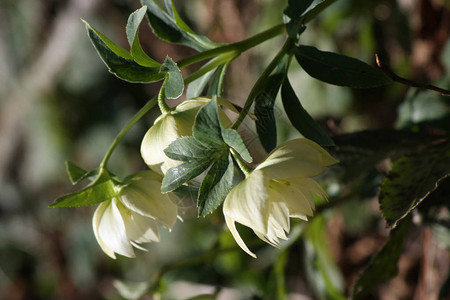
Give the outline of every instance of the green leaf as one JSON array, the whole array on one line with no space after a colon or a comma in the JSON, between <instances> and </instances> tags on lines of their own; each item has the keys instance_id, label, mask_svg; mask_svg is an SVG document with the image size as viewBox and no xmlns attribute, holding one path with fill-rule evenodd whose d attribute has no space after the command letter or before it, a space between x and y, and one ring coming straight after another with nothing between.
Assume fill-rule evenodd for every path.
<instances>
[{"instance_id":1,"label":"green leaf","mask_svg":"<svg viewBox=\"0 0 450 300\"><path fill-rule=\"evenodd\" d=\"M222 129L222 136L224 141L228 146L232 148L246 161L250 163L253 161L253 160L250 154L241 137L237 131L232 129Z\"/></svg>"},{"instance_id":2,"label":"green leaf","mask_svg":"<svg viewBox=\"0 0 450 300\"><path fill-rule=\"evenodd\" d=\"M88 172L69 161L66 161L65 164L67 173L72 184L75 184L79 182L85 178L88 173Z\"/></svg>"},{"instance_id":3,"label":"green leaf","mask_svg":"<svg viewBox=\"0 0 450 300\"><path fill-rule=\"evenodd\" d=\"M161 66L160 71L162 73L166 73L165 90L165 96L169 99L176 99L182 95L184 88L184 81L180 70L175 62L167 55L164 62Z\"/></svg>"},{"instance_id":4,"label":"green leaf","mask_svg":"<svg viewBox=\"0 0 450 300\"><path fill-rule=\"evenodd\" d=\"M206 85L209 81L213 74L214 74L215 70L213 70L209 72L200 77L193 81L187 86L186 97L188 99L199 97L203 91Z\"/></svg>"},{"instance_id":5,"label":"green leaf","mask_svg":"<svg viewBox=\"0 0 450 300\"><path fill-rule=\"evenodd\" d=\"M203 217L212 212L222 203L233 186L234 165L231 156L227 151L224 155L220 156L212 166L204 178L200 187L197 203L198 203L199 216Z\"/></svg>"},{"instance_id":6,"label":"green leaf","mask_svg":"<svg viewBox=\"0 0 450 300\"><path fill-rule=\"evenodd\" d=\"M301 45L296 47L295 55L298 62L305 71L311 76L319 80L332 84L340 86L346 86L354 88L368 88L386 85L392 83L392 80L381 71L357 59L330 52L321 51L314 47Z\"/></svg>"},{"instance_id":7,"label":"green leaf","mask_svg":"<svg viewBox=\"0 0 450 300\"><path fill-rule=\"evenodd\" d=\"M162 186L161 191L164 193L170 192L180 187L185 183L190 180L191 180L199 175L209 167L215 158L211 157L208 159L202 159L204 160L196 159L192 160L175 167L170 168L166 173L164 178L162 182Z\"/></svg>"},{"instance_id":8,"label":"green leaf","mask_svg":"<svg viewBox=\"0 0 450 300\"><path fill-rule=\"evenodd\" d=\"M266 151L269 152L275 148L277 141L276 126L274 112L274 105L278 92L287 72L291 55L286 54L279 63L277 67L267 79L261 84L264 88L259 91L255 97L255 104L254 113L257 118L256 125L257 132L261 142Z\"/></svg>"},{"instance_id":9,"label":"green leaf","mask_svg":"<svg viewBox=\"0 0 450 300\"><path fill-rule=\"evenodd\" d=\"M302 19L303 14L314 1L315 0L289 0L288 5L285 9L283 13L283 18L289 37L293 38L294 40L298 40L300 34L304 29L303 24L303 17Z\"/></svg>"},{"instance_id":10,"label":"green leaf","mask_svg":"<svg viewBox=\"0 0 450 300\"><path fill-rule=\"evenodd\" d=\"M391 230L389 238L383 247L373 258L354 286L352 300L366 299L369 292L375 287L396 275L398 271L397 265L400 257L403 251L403 245L409 232L411 222L411 218L406 218L400 222L396 228Z\"/></svg>"},{"instance_id":11,"label":"green leaf","mask_svg":"<svg viewBox=\"0 0 450 300\"><path fill-rule=\"evenodd\" d=\"M151 68L142 66L136 63L132 58L131 54L127 51L114 43L87 23L88 22L83 21L86 25L87 31L91 41L103 61L107 66L111 73L124 80L132 82L153 82L158 81L164 78L164 74L159 73L159 68Z\"/></svg>"},{"instance_id":12,"label":"green leaf","mask_svg":"<svg viewBox=\"0 0 450 300\"><path fill-rule=\"evenodd\" d=\"M400 158L395 162L392 169L382 183L379 197L381 213L386 220L389 226L395 227L399 221L407 216L432 192L437 188L442 181L450 175L450 142L443 142L443 143L423 149L422 150Z\"/></svg>"},{"instance_id":13,"label":"green leaf","mask_svg":"<svg viewBox=\"0 0 450 300\"><path fill-rule=\"evenodd\" d=\"M339 269L334 261L330 251L330 246L327 237L327 219L322 215L318 215L309 223L305 231L305 236L304 240L305 244L305 252L304 263L305 265L308 283L312 288L315 295L318 299L326 299L341 300L348 299L343 295L344 285L344 281Z\"/></svg>"},{"instance_id":14,"label":"green leaf","mask_svg":"<svg viewBox=\"0 0 450 300\"><path fill-rule=\"evenodd\" d=\"M217 68L217 70L212 79L207 91L207 96L212 96L217 95L215 96L221 97L222 96L223 84L228 64L229 63L225 63Z\"/></svg>"},{"instance_id":15,"label":"green leaf","mask_svg":"<svg viewBox=\"0 0 450 300\"><path fill-rule=\"evenodd\" d=\"M283 83L281 91L282 102L286 113L292 125L305 137L314 141L319 144L323 146L333 146L334 144L333 140L326 134L302 106L300 101L297 97L287 77L286 77Z\"/></svg>"},{"instance_id":16,"label":"green leaf","mask_svg":"<svg viewBox=\"0 0 450 300\"><path fill-rule=\"evenodd\" d=\"M215 95L211 100L211 101L202 107L197 114L193 128L193 136L201 143L209 147L214 148L222 148L225 144L222 138L222 127L219 118L217 108L217 98Z\"/></svg>"},{"instance_id":17,"label":"green leaf","mask_svg":"<svg viewBox=\"0 0 450 300\"><path fill-rule=\"evenodd\" d=\"M161 64L149 57L143 50L140 44L139 37L139 28L142 21L145 15L147 8L148 7L144 6L137 10L130 15L126 26L126 30L127 38L131 48L130 53L135 62L145 67L160 67Z\"/></svg>"},{"instance_id":18,"label":"green leaf","mask_svg":"<svg viewBox=\"0 0 450 300\"><path fill-rule=\"evenodd\" d=\"M191 136L186 137L181 137L176 140L169 145L164 151L167 156L172 159L182 161L188 161L194 159L204 159L210 157L215 151L215 149L208 148L208 147L201 143L199 143L197 139Z\"/></svg>"},{"instance_id":19,"label":"green leaf","mask_svg":"<svg viewBox=\"0 0 450 300\"><path fill-rule=\"evenodd\" d=\"M142 4L147 6L147 14L148 20L156 36L163 40L173 43L184 45L192 48L198 51L201 51L214 48L218 45L210 41L207 37L193 33L181 19L175 9L172 2L172 12L170 15L165 11L153 0L141 0Z\"/></svg>"},{"instance_id":20,"label":"green leaf","mask_svg":"<svg viewBox=\"0 0 450 300\"><path fill-rule=\"evenodd\" d=\"M109 200L117 196L114 188L115 184L107 171L102 171L97 177L97 178L84 188L79 191L65 195L55 200L55 202L49 207L74 207L97 204L107 200Z\"/></svg>"}]
</instances>

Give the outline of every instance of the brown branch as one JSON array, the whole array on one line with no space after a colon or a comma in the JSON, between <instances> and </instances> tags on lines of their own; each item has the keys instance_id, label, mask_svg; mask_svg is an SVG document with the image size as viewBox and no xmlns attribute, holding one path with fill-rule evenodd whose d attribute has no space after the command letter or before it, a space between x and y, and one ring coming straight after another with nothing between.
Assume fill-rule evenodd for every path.
<instances>
[{"instance_id":1,"label":"brown branch","mask_svg":"<svg viewBox=\"0 0 450 300\"><path fill-rule=\"evenodd\" d=\"M401 77L396 74L387 66L381 63L379 56L375 53L376 63L377 67L382 71L394 81L408 86L423 89L432 90L437 92L444 96L450 96L450 90L448 90L437 87L433 85L414 82L410 80Z\"/></svg>"}]
</instances>

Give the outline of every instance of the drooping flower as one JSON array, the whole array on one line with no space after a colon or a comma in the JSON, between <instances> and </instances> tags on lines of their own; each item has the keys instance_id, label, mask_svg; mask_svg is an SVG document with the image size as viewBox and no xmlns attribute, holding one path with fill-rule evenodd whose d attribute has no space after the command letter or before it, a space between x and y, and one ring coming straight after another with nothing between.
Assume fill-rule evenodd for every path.
<instances>
[{"instance_id":1,"label":"drooping flower","mask_svg":"<svg viewBox=\"0 0 450 300\"><path fill-rule=\"evenodd\" d=\"M141 146L141 154L145 162L153 171L164 174L171 168L182 163L171 159L165 155L164 150L174 141L178 138L184 136L191 136L195 118L199 110L212 99L204 96L197 98L186 100L178 105L174 110L163 114L156 119L153 126L148 130L143 139ZM218 98L218 103L230 109L235 111L235 108L229 102L222 98ZM230 122L222 110L219 110L219 118L225 127Z\"/></svg>"},{"instance_id":2,"label":"drooping flower","mask_svg":"<svg viewBox=\"0 0 450 300\"><path fill-rule=\"evenodd\" d=\"M229 193L224 202L223 209L226 223L236 241L241 248L251 256L256 257L248 248L240 236L235 226L236 222L251 228L259 238L274 246L279 246L279 239L287 239L286 233L290 230L290 217L296 217L304 220L313 215L314 205L313 194L326 198L326 194L317 182L311 178L326 170L328 166L338 162L316 143L306 139L296 139L287 142L274 149L263 162Z\"/></svg>"},{"instance_id":3,"label":"drooping flower","mask_svg":"<svg viewBox=\"0 0 450 300\"><path fill-rule=\"evenodd\" d=\"M93 227L95 236L100 246L105 253L112 258L116 258L115 253L130 257L135 257L133 246L142 250L146 250L140 244L154 241L159 242L158 224L166 227L170 230L175 224L177 217L177 206L173 203L168 194L160 193L162 176L151 171L144 171L136 174L125 180L124 183L116 187L116 192L117 196L110 200L101 203L97 208L93 217Z\"/></svg>"}]
</instances>

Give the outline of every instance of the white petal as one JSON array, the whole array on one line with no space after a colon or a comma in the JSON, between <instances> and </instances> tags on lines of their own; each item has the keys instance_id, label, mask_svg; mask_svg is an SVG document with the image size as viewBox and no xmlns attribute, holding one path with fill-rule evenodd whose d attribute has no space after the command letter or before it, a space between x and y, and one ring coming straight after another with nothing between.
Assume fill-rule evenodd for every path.
<instances>
[{"instance_id":1,"label":"white petal","mask_svg":"<svg viewBox=\"0 0 450 300\"><path fill-rule=\"evenodd\" d=\"M169 196L160 192L161 188L161 182L154 180L133 180L120 190L120 199L125 206L129 209L144 216L153 218L168 228L171 229L176 222L177 216L177 206L170 200Z\"/></svg>"},{"instance_id":2,"label":"white petal","mask_svg":"<svg viewBox=\"0 0 450 300\"><path fill-rule=\"evenodd\" d=\"M223 209L224 215L243 225L249 227L258 232L267 233L267 229L270 210L270 205L268 191L268 182L269 180L262 171L255 170L243 181L234 188L232 190L227 196L224 202Z\"/></svg>"},{"instance_id":3,"label":"white petal","mask_svg":"<svg viewBox=\"0 0 450 300\"><path fill-rule=\"evenodd\" d=\"M159 242L159 236L157 223L152 219L148 217L145 217L130 210L120 210L121 214L124 221L125 226L127 235L130 240L140 243L150 242L152 241Z\"/></svg>"},{"instance_id":4,"label":"white petal","mask_svg":"<svg viewBox=\"0 0 450 300\"><path fill-rule=\"evenodd\" d=\"M256 258L256 255L248 249L248 248L245 243L240 236L235 226L235 223L233 219L226 217L225 216L225 220L228 227L238 245L248 254L253 257Z\"/></svg>"},{"instance_id":5,"label":"white petal","mask_svg":"<svg viewBox=\"0 0 450 300\"><path fill-rule=\"evenodd\" d=\"M132 247L127 236L125 226L120 212L118 206L117 199L115 198L108 202L103 214L100 219L98 227L98 232L99 236L106 246L116 253L129 257L135 257L134 252Z\"/></svg>"},{"instance_id":6,"label":"white petal","mask_svg":"<svg viewBox=\"0 0 450 300\"><path fill-rule=\"evenodd\" d=\"M180 136L178 133L175 119L170 113L159 117L154 124L147 132L144 137L141 146L141 155L147 165L154 171L164 174L163 169L166 171L169 167L169 165L176 165L180 163L172 160L165 155L164 150L167 147Z\"/></svg>"},{"instance_id":7,"label":"white petal","mask_svg":"<svg viewBox=\"0 0 450 300\"><path fill-rule=\"evenodd\" d=\"M100 203L96 209L93 216L93 230L97 241L104 253L111 257L111 258L116 259L116 257L113 251L105 244L100 236L99 231L99 227L100 221L103 215L105 210L109 204L109 200L104 202Z\"/></svg>"},{"instance_id":8,"label":"white petal","mask_svg":"<svg viewBox=\"0 0 450 300\"><path fill-rule=\"evenodd\" d=\"M278 192L281 197L277 200L285 202L292 214L297 216L300 215L302 216L305 215L313 216L313 213L310 202L301 189L297 186L288 181L284 180L271 180L270 183L271 187Z\"/></svg>"},{"instance_id":9,"label":"white petal","mask_svg":"<svg viewBox=\"0 0 450 300\"><path fill-rule=\"evenodd\" d=\"M270 153L264 162L259 165L257 169L265 170L268 174L270 178L275 179L294 177L308 177L315 176L326 170L327 166L331 165L337 162L331 155L318 145L310 140L304 139L296 139L287 142L279 146Z\"/></svg>"}]
</instances>

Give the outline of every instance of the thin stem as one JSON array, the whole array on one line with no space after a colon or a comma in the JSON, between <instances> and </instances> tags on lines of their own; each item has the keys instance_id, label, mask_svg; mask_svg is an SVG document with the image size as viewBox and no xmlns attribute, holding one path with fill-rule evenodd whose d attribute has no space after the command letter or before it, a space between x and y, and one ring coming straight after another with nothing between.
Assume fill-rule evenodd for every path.
<instances>
[{"instance_id":1,"label":"thin stem","mask_svg":"<svg viewBox=\"0 0 450 300\"><path fill-rule=\"evenodd\" d=\"M201 61L214 57L227 52L238 52L240 53L245 51L256 46L257 45L285 32L285 24L279 24L267 30L242 41L217 47L191 56L181 60L177 62L178 67L181 68L195 63Z\"/></svg>"},{"instance_id":2,"label":"thin stem","mask_svg":"<svg viewBox=\"0 0 450 300\"><path fill-rule=\"evenodd\" d=\"M100 168L106 168L106 166L113 152L117 146L121 141L128 131L133 127L136 122L140 119L152 108L157 104L157 99L158 98L154 97L146 103L127 123L121 130L116 137L109 148L102 161L100 165Z\"/></svg>"},{"instance_id":3,"label":"thin stem","mask_svg":"<svg viewBox=\"0 0 450 300\"><path fill-rule=\"evenodd\" d=\"M387 66L381 63L379 57L376 53L375 55L377 67L380 69L395 82L396 82L412 87L424 89L431 90L435 91L439 93L443 96L450 96L450 90L443 89L433 85L414 82L410 80L401 77L396 74Z\"/></svg>"},{"instance_id":4,"label":"thin stem","mask_svg":"<svg viewBox=\"0 0 450 300\"><path fill-rule=\"evenodd\" d=\"M249 166L248 166L242 158L234 149L230 148L232 154L239 166L239 167L241 170L245 175L245 177L248 177L253 170L254 169Z\"/></svg>"},{"instance_id":5,"label":"thin stem","mask_svg":"<svg viewBox=\"0 0 450 300\"><path fill-rule=\"evenodd\" d=\"M272 72L277 66L280 61L283 57L285 55L291 51L294 45L294 41L292 39L288 38L283 46L271 62L266 68L262 74L258 79L251 90L247 99L243 107L243 108L238 117L232 126L233 129L237 129L240 125L248 113L254 101L257 94L263 87L265 80L269 77Z\"/></svg>"}]
</instances>

